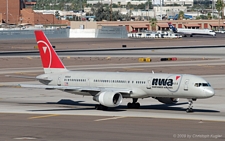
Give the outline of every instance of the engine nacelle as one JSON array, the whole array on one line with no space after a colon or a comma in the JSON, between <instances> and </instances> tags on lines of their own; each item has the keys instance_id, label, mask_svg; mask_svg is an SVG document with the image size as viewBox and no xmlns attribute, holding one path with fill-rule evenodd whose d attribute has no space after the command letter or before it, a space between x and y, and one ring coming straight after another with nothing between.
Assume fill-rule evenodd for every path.
<instances>
[{"instance_id":1,"label":"engine nacelle","mask_svg":"<svg viewBox=\"0 0 225 141\"><path fill-rule=\"evenodd\" d=\"M159 97L154 98L156 99L160 102L166 104L174 104L178 102L179 100L179 98L171 98Z\"/></svg>"},{"instance_id":2,"label":"engine nacelle","mask_svg":"<svg viewBox=\"0 0 225 141\"><path fill-rule=\"evenodd\" d=\"M109 107L115 107L119 106L122 102L122 98L123 98L121 94L120 93L116 93L112 91L103 91L105 92L100 92L100 93L93 97L93 100L98 102L103 105Z\"/></svg>"}]
</instances>

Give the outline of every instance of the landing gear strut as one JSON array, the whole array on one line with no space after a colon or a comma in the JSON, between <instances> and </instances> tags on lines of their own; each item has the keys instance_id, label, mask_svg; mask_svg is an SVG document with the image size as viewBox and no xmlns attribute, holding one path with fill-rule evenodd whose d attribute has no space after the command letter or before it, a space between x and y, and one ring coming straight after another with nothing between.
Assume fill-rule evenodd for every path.
<instances>
[{"instance_id":1,"label":"landing gear strut","mask_svg":"<svg viewBox=\"0 0 225 141\"><path fill-rule=\"evenodd\" d=\"M193 100L191 99L189 99L189 103L188 101L189 105L186 111L187 113L192 112L193 112Z\"/></svg>"},{"instance_id":2,"label":"landing gear strut","mask_svg":"<svg viewBox=\"0 0 225 141\"><path fill-rule=\"evenodd\" d=\"M109 108L105 106L100 104L97 104L95 107L96 110L107 110Z\"/></svg>"},{"instance_id":3,"label":"landing gear strut","mask_svg":"<svg viewBox=\"0 0 225 141\"><path fill-rule=\"evenodd\" d=\"M140 107L140 103L136 102L138 101L138 98L133 98L133 102L131 104L130 101L127 105L128 108L139 109Z\"/></svg>"}]
</instances>

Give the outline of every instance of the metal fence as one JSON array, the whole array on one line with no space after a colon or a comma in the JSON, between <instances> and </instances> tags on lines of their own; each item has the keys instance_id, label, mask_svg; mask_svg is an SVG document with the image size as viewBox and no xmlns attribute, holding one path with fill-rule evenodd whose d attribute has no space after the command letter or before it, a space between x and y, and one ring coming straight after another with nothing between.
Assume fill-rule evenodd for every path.
<instances>
[{"instance_id":1,"label":"metal fence","mask_svg":"<svg viewBox=\"0 0 225 141\"><path fill-rule=\"evenodd\" d=\"M96 32L96 36L94 37L99 38L126 38L128 37L128 33L125 26L102 26L102 28L97 30Z\"/></svg>"},{"instance_id":2,"label":"metal fence","mask_svg":"<svg viewBox=\"0 0 225 141\"><path fill-rule=\"evenodd\" d=\"M90 38L89 35L82 35L85 34L90 34L94 37L97 38L126 38L128 37L128 33L125 26L102 26L102 28L100 29L94 30L96 31L95 33L79 33L79 38ZM35 38L34 34L34 30L26 30L20 29L22 30L17 29L19 30L0 30L0 40L10 40L29 39L33 39ZM70 38L70 29L41 29L45 32L46 36L50 39L55 38ZM76 38L74 35L72 38ZM93 34L95 35L93 36L92 34Z\"/></svg>"},{"instance_id":3,"label":"metal fence","mask_svg":"<svg viewBox=\"0 0 225 141\"><path fill-rule=\"evenodd\" d=\"M0 40L8 40L25 39L31 39L35 38L34 34L34 30L0 30ZM44 32L49 39L54 38L69 38L69 29L43 29Z\"/></svg>"}]
</instances>

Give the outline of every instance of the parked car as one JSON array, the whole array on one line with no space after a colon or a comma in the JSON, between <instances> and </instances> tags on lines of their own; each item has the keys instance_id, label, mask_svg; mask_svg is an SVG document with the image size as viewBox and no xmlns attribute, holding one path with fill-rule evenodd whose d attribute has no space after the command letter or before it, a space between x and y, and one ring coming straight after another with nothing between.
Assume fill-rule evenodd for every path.
<instances>
[{"instance_id":1,"label":"parked car","mask_svg":"<svg viewBox=\"0 0 225 141\"><path fill-rule=\"evenodd\" d=\"M225 32L225 30L223 29L219 29L219 30L214 32L219 33L220 33L224 34Z\"/></svg>"}]
</instances>

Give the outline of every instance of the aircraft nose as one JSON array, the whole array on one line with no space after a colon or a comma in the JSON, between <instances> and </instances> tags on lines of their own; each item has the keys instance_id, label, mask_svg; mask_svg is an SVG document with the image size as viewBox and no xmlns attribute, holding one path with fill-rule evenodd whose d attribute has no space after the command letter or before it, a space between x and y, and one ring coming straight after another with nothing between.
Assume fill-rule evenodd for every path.
<instances>
[{"instance_id":1,"label":"aircraft nose","mask_svg":"<svg viewBox=\"0 0 225 141\"><path fill-rule=\"evenodd\" d=\"M205 94L207 97L211 97L215 95L215 92L213 88L208 88L210 89L205 89Z\"/></svg>"}]
</instances>

